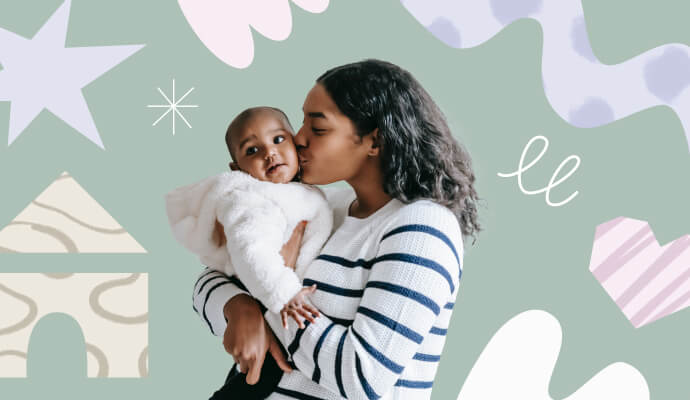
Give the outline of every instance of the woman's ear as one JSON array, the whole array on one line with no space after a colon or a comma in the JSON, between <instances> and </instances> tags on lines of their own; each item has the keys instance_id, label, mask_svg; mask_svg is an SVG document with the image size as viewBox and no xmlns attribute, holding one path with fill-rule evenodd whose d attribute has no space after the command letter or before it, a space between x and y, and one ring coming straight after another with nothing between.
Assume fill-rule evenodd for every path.
<instances>
[{"instance_id":1,"label":"woman's ear","mask_svg":"<svg viewBox=\"0 0 690 400\"><path fill-rule=\"evenodd\" d=\"M230 161L229 166L232 171L236 171L240 169L239 168L235 162L231 162Z\"/></svg>"},{"instance_id":2,"label":"woman's ear","mask_svg":"<svg viewBox=\"0 0 690 400\"><path fill-rule=\"evenodd\" d=\"M372 141L371 146L368 152L368 156L370 156L374 157L379 155L380 149L381 147L378 134L378 128L375 128L370 134L370 136Z\"/></svg>"}]
</instances>

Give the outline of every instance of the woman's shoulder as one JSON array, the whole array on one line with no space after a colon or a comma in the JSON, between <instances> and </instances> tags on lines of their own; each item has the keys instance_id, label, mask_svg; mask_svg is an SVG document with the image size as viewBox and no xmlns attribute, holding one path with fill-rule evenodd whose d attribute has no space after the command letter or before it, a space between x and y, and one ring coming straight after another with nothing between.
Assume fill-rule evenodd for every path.
<instances>
[{"instance_id":1,"label":"woman's shoulder","mask_svg":"<svg viewBox=\"0 0 690 400\"><path fill-rule=\"evenodd\" d=\"M449 208L429 199L419 199L408 203L404 203L397 211L394 215L398 218L408 219L410 218L422 220L444 219L453 219L456 223L457 221L454 214Z\"/></svg>"},{"instance_id":2,"label":"woman's shoulder","mask_svg":"<svg viewBox=\"0 0 690 400\"><path fill-rule=\"evenodd\" d=\"M397 229L416 229L425 230L443 233L448 238L459 243L462 243L462 231L458 220L456 216L449 208L431 200L425 199L418 200L404 204L391 214L384 228L384 233Z\"/></svg>"}]
</instances>

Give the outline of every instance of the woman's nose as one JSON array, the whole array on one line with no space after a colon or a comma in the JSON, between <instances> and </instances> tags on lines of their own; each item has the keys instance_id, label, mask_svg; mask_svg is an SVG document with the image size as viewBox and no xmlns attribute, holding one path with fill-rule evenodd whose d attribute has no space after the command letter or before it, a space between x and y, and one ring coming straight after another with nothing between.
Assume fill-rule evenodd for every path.
<instances>
[{"instance_id":1,"label":"woman's nose","mask_svg":"<svg viewBox=\"0 0 690 400\"><path fill-rule=\"evenodd\" d=\"M305 131L305 126L303 125L298 131L296 135L295 135L293 139L295 144L297 148L303 147L307 147L308 143L307 142Z\"/></svg>"}]
</instances>

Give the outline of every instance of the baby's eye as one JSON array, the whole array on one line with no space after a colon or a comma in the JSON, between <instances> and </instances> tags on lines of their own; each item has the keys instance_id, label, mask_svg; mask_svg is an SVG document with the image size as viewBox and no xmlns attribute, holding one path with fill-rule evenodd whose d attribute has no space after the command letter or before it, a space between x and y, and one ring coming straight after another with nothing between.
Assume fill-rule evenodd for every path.
<instances>
[{"instance_id":1,"label":"baby's eye","mask_svg":"<svg viewBox=\"0 0 690 400\"><path fill-rule=\"evenodd\" d=\"M284 136L280 135L282 136L278 136L274 138L274 143L278 144L279 143L283 142L285 140Z\"/></svg>"},{"instance_id":2,"label":"baby's eye","mask_svg":"<svg viewBox=\"0 0 690 400\"><path fill-rule=\"evenodd\" d=\"M256 146L252 146L252 147L247 148L246 153L246 155L251 155L257 152L258 150Z\"/></svg>"}]
</instances>

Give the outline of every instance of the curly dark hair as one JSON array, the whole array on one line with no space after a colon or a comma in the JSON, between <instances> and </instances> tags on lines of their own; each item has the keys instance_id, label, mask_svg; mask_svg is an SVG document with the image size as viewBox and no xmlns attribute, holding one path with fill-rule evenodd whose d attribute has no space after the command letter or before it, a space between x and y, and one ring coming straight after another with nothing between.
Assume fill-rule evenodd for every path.
<instances>
[{"instance_id":1,"label":"curly dark hair","mask_svg":"<svg viewBox=\"0 0 690 400\"><path fill-rule=\"evenodd\" d=\"M419 199L429 199L450 209L458 220L464 236L472 236L476 241L476 235L481 229L478 220L477 206L479 199L474 186L475 178L469 153L453 137L444 115L419 82L407 71L391 63L373 59L369 59L336 67L325 72L316 81L324 87L343 114L353 121L360 139L378 129L377 144L381 146L381 165L384 181L384 192L406 204Z\"/></svg>"}]
</instances>

